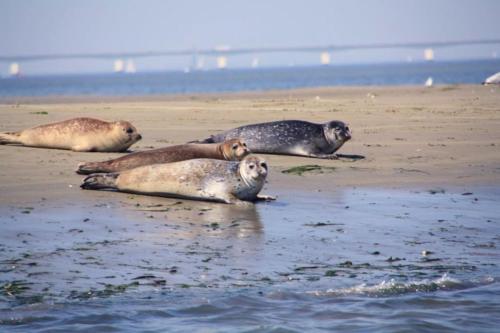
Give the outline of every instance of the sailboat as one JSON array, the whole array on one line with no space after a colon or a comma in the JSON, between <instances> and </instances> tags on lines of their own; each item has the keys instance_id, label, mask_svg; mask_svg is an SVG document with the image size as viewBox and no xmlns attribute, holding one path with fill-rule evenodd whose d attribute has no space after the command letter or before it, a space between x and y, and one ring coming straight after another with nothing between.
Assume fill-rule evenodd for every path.
<instances>
[{"instance_id":1,"label":"sailboat","mask_svg":"<svg viewBox=\"0 0 500 333\"><path fill-rule=\"evenodd\" d=\"M132 59L129 59L126 64L125 71L127 73L136 73L136 68L134 63Z\"/></svg>"},{"instance_id":2,"label":"sailboat","mask_svg":"<svg viewBox=\"0 0 500 333\"><path fill-rule=\"evenodd\" d=\"M9 72L10 76L15 77L21 76L20 75L21 73L19 64L17 63L12 63L9 68Z\"/></svg>"}]
</instances>

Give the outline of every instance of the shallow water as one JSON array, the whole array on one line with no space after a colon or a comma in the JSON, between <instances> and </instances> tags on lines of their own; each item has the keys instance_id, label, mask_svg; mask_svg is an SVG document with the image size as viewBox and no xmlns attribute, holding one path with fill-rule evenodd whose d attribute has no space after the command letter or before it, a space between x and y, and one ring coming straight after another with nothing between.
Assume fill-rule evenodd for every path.
<instances>
[{"instance_id":1,"label":"shallow water","mask_svg":"<svg viewBox=\"0 0 500 333\"><path fill-rule=\"evenodd\" d=\"M465 189L397 190L361 188L341 189L333 193L301 192L278 193L279 201L259 204L254 208L136 196L117 193L100 193L101 201L90 209L66 202L54 203L41 202L31 207L1 206L0 211L0 331L19 332L95 332L99 331L198 332L291 332L336 330L346 332L436 332L497 332L500 324L499 242L500 238L500 190L492 186Z\"/></svg>"}]
</instances>

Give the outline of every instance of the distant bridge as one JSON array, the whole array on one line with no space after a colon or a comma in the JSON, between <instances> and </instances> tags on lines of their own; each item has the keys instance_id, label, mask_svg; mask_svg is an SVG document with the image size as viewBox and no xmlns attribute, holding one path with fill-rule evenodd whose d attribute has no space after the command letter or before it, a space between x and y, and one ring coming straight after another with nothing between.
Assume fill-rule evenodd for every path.
<instances>
[{"instance_id":1,"label":"distant bridge","mask_svg":"<svg viewBox=\"0 0 500 333\"><path fill-rule=\"evenodd\" d=\"M404 43L383 43L365 44L331 45L309 46L285 47L236 48L224 47L208 49L193 49L140 52L117 52L63 54L64 53L25 55L0 55L0 62L22 62L48 60L75 59L106 59L129 58L164 57L165 56L214 56L214 57L235 55L248 54L276 53L297 52L315 53L320 52L335 52L355 50L382 49L421 49L430 48L434 49L458 46L494 44L500 44L500 39L480 39L478 40L443 41Z\"/></svg>"}]
</instances>

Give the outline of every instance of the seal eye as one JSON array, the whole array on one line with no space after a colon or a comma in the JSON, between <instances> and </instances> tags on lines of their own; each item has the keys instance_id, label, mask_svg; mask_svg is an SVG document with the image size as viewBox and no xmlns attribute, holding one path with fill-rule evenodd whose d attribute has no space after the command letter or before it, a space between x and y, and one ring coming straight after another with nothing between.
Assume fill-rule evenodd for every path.
<instances>
[{"instance_id":1,"label":"seal eye","mask_svg":"<svg viewBox=\"0 0 500 333\"><path fill-rule=\"evenodd\" d=\"M134 132L132 128L130 128L130 127L126 129L126 133L131 134Z\"/></svg>"},{"instance_id":2,"label":"seal eye","mask_svg":"<svg viewBox=\"0 0 500 333\"><path fill-rule=\"evenodd\" d=\"M236 150L238 147L237 143L236 145L235 143L232 147L233 150Z\"/></svg>"},{"instance_id":3,"label":"seal eye","mask_svg":"<svg viewBox=\"0 0 500 333\"><path fill-rule=\"evenodd\" d=\"M254 164L250 164L249 167L250 169L254 169L255 167L255 165Z\"/></svg>"},{"instance_id":4,"label":"seal eye","mask_svg":"<svg viewBox=\"0 0 500 333\"><path fill-rule=\"evenodd\" d=\"M348 126L347 127L346 125L345 130L349 132L350 130Z\"/></svg>"},{"instance_id":5,"label":"seal eye","mask_svg":"<svg viewBox=\"0 0 500 333\"><path fill-rule=\"evenodd\" d=\"M262 167L265 169L267 169L267 164L264 162L263 162L260 164L261 166Z\"/></svg>"},{"instance_id":6,"label":"seal eye","mask_svg":"<svg viewBox=\"0 0 500 333\"><path fill-rule=\"evenodd\" d=\"M242 143L243 147L247 147L247 144L246 143Z\"/></svg>"}]
</instances>

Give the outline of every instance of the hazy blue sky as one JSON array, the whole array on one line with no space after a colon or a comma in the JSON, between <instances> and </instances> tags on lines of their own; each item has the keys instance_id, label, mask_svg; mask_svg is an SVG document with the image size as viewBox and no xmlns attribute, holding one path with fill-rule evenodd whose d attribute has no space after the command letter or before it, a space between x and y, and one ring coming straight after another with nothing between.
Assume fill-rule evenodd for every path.
<instances>
[{"instance_id":1,"label":"hazy blue sky","mask_svg":"<svg viewBox=\"0 0 500 333\"><path fill-rule=\"evenodd\" d=\"M217 1L101 0L0 0L0 54L78 53L163 50L193 48L211 48L217 45L236 47L280 46L425 41L500 38L500 1L430 0L411 1L391 0L337 1L315 0L300 1L280 0ZM111 70L112 64L105 60L86 61L50 61L21 64L24 71L34 73L51 72L103 71ZM417 60L422 58L422 50L400 50L396 51L361 51L332 54L332 63L398 61L411 57ZM500 45L454 48L436 52L436 59L491 57L495 51L500 57ZM287 55L258 55L261 65L313 64L319 62L319 54L291 54ZM190 64L191 59L186 58L138 59L136 63L138 70L182 68ZM229 58L229 67L249 66L252 55ZM204 60L207 67L214 67L214 59L208 58ZM8 64L0 63L0 72L6 73Z\"/></svg>"}]
</instances>

